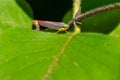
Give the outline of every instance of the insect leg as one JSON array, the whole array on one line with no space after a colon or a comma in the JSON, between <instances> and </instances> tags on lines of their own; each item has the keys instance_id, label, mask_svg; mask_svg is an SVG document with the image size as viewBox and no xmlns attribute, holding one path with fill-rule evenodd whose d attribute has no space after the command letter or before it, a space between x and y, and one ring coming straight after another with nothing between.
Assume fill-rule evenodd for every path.
<instances>
[{"instance_id":1,"label":"insect leg","mask_svg":"<svg viewBox=\"0 0 120 80\"><path fill-rule=\"evenodd\" d=\"M47 31L51 28L47 28L43 31Z\"/></svg>"},{"instance_id":2,"label":"insect leg","mask_svg":"<svg viewBox=\"0 0 120 80\"><path fill-rule=\"evenodd\" d=\"M33 20L33 29L38 30L40 30L40 26L38 22L38 20Z\"/></svg>"}]
</instances>

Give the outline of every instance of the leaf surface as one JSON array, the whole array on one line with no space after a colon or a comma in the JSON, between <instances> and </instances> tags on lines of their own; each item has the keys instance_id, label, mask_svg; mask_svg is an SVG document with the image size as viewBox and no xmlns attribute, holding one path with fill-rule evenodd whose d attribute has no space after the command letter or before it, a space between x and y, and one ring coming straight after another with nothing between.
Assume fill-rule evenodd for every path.
<instances>
[{"instance_id":1,"label":"leaf surface","mask_svg":"<svg viewBox=\"0 0 120 80\"><path fill-rule=\"evenodd\" d=\"M66 47L64 47L65 45L72 33L60 34L55 34L51 32L37 31L35 31L31 30L31 25L32 21L25 13L17 4L14 0L10 1L11 0L1 0L2 4L0 2L0 12L2 12L0 15L1 19L0 26L0 80L118 80L120 79L119 75L120 71L120 62L119 56L120 58L120 53L119 39L114 36L112 36L112 33L109 35L94 33L82 33L73 37L73 38ZM112 32L118 32L115 34L120 35L118 29L118 27ZM6 4L8 8L6 10Z\"/></svg>"}]
</instances>

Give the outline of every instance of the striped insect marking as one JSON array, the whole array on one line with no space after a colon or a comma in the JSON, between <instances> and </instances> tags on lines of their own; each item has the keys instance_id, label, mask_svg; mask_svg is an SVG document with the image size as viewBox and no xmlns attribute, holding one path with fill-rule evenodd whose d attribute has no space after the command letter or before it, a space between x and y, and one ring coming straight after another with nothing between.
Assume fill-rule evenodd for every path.
<instances>
[{"instance_id":1,"label":"striped insect marking","mask_svg":"<svg viewBox=\"0 0 120 80\"><path fill-rule=\"evenodd\" d=\"M58 22L48 21L41 20L37 20L39 25L43 26L44 27L48 27L46 28L51 29L58 30L58 32L62 31L66 31L69 27L70 26L62 22Z\"/></svg>"}]
</instances>

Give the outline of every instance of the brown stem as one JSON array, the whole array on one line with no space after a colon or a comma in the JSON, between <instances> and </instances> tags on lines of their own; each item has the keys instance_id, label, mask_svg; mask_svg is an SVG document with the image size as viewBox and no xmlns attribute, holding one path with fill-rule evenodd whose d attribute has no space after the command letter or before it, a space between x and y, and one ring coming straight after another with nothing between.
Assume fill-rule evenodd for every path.
<instances>
[{"instance_id":1,"label":"brown stem","mask_svg":"<svg viewBox=\"0 0 120 80\"><path fill-rule=\"evenodd\" d=\"M116 4L111 4L107 6L102 7L91 10L82 14L77 16L76 18L71 20L68 24L71 26L72 25L74 20L78 21L76 22L81 22L82 20L87 18L88 17L98 14L104 12L111 10L118 9L120 9L120 3L114 3Z\"/></svg>"}]
</instances>

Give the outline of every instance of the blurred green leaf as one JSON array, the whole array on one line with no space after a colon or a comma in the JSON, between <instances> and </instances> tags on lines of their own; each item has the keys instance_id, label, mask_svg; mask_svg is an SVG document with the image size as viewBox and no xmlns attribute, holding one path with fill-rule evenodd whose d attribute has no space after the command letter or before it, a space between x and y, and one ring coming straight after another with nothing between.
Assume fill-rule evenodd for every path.
<instances>
[{"instance_id":1,"label":"blurred green leaf","mask_svg":"<svg viewBox=\"0 0 120 80\"><path fill-rule=\"evenodd\" d=\"M120 49L119 40L114 36L102 34L94 33L82 33L78 35L77 35L73 38L65 49L61 55L60 51L65 47L63 47L68 39L69 36L70 38L71 33L61 34L55 34L51 32L49 32L35 31L31 30L31 26L32 20L25 13L17 4L14 0L10 1L11 0L2 0L0 4L0 12L2 12L0 15L0 21L1 19L0 26L0 80L119 80L120 66L120 58L119 60L120 54ZM113 32L119 35L119 25Z\"/></svg>"},{"instance_id":2,"label":"blurred green leaf","mask_svg":"<svg viewBox=\"0 0 120 80\"><path fill-rule=\"evenodd\" d=\"M118 10L114 10L106 12L93 16L90 17L82 21L81 29L85 32L98 32L108 34L109 33L114 29L115 29L120 21L120 9L116 9Z\"/></svg>"},{"instance_id":3,"label":"blurred green leaf","mask_svg":"<svg viewBox=\"0 0 120 80\"><path fill-rule=\"evenodd\" d=\"M18 27L27 28L31 29L31 21L32 21L20 7L19 5L18 7L18 3L14 0L1 0L0 3L0 33L4 32L5 29L5 31L10 28L11 28L15 29L14 28ZM26 5L29 10L30 10L29 13L31 13L31 11L29 7L27 6L29 5ZM26 2L24 1L23 1L24 3Z\"/></svg>"},{"instance_id":4,"label":"blurred green leaf","mask_svg":"<svg viewBox=\"0 0 120 80\"><path fill-rule=\"evenodd\" d=\"M82 6L81 4L82 8L82 13L83 13L92 9L102 6L115 3L118 2L120 2L120 0L106 0L108 1L102 0L96 0L98 1L92 0L82 0Z\"/></svg>"}]
</instances>

